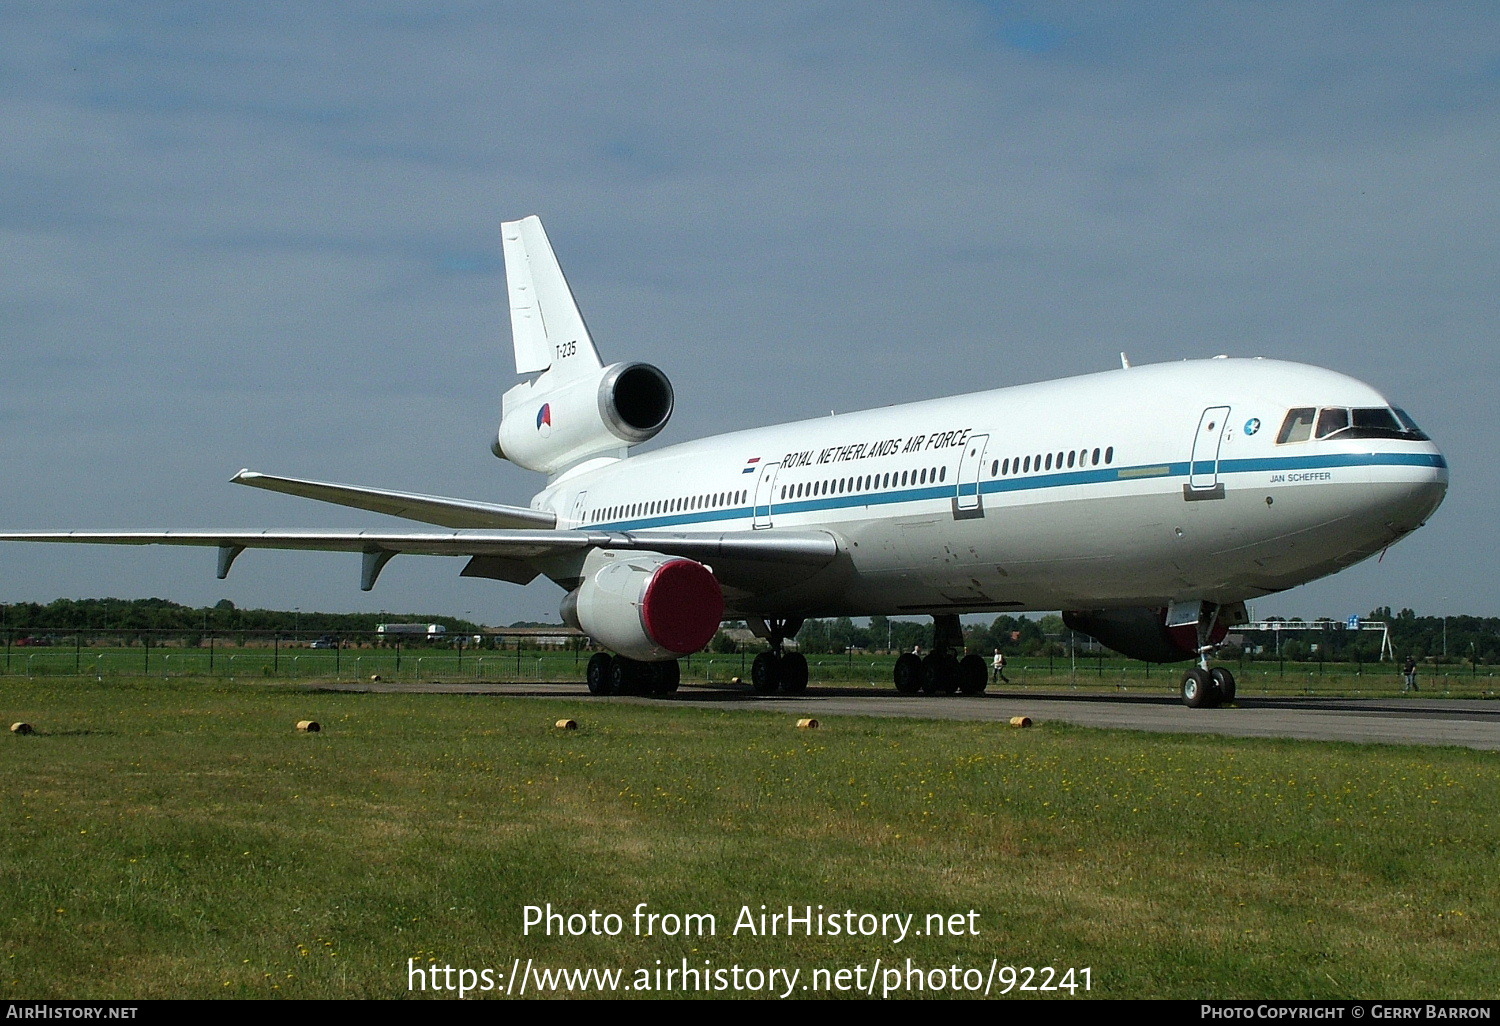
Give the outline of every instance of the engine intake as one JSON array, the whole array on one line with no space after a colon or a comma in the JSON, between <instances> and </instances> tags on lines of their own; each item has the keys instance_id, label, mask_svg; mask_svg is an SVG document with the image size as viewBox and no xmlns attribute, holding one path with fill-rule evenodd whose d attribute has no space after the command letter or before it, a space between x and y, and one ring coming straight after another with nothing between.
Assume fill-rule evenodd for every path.
<instances>
[{"instance_id":1,"label":"engine intake","mask_svg":"<svg viewBox=\"0 0 1500 1026\"><path fill-rule=\"evenodd\" d=\"M641 661L666 661L700 650L712 640L723 617L724 604L721 586L708 567L693 560L649 552L593 551L585 562L584 576L579 586L565 597L561 609L563 619L615 653Z\"/></svg>"},{"instance_id":2,"label":"engine intake","mask_svg":"<svg viewBox=\"0 0 1500 1026\"><path fill-rule=\"evenodd\" d=\"M614 364L566 381L552 382L547 375L511 388L504 397L502 419L492 452L528 469L553 474L592 456L619 454L630 446L649 440L665 427L674 409L675 394L665 374L653 365L638 362Z\"/></svg>"}]
</instances>

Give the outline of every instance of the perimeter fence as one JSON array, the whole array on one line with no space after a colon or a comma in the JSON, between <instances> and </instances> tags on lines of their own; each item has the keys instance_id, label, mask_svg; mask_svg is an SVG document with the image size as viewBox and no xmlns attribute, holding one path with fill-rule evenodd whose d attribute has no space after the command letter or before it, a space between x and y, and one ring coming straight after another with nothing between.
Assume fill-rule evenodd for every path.
<instances>
[{"instance_id":1,"label":"perimeter fence","mask_svg":"<svg viewBox=\"0 0 1500 1026\"><path fill-rule=\"evenodd\" d=\"M489 634L429 638L354 632L333 636L308 632L139 630L11 631L4 633L0 677L30 679L67 676L100 680L134 677L220 679L230 681L355 681L520 683L582 682L593 648L585 637ZM1184 667L1147 664L1104 653L1010 656L1005 672L1010 683L994 682L990 693L1050 691L1174 695ZM1375 696L1401 694L1404 682L1399 667L1389 663L1302 662L1242 657L1222 662L1236 674L1240 695ZM807 654L811 685L891 688L896 653ZM1418 673L1419 696L1500 697L1500 680L1490 664L1456 662L1423 664ZM748 646L731 653L701 652L681 660L683 682L716 685L748 682L751 661L763 647Z\"/></svg>"}]
</instances>

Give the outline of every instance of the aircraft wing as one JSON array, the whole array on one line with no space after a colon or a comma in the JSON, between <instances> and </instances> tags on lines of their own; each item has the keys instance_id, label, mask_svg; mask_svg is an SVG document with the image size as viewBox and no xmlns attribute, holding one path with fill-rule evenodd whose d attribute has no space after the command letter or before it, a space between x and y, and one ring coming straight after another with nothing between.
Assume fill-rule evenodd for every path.
<instances>
[{"instance_id":1,"label":"aircraft wing","mask_svg":"<svg viewBox=\"0 0 1500 1026\"><path fill-rule=\"evenodd\" d=\"M549 529L556 526L556 515L550 512L476 501L327 482L312 481L269 475L243 469L230 480L235 483L453 528L508 529L540 528Z\"/></svg>"},{"instance_id":2,"label":"aircraft wing","mask_svg":"<svg viewBox=\"0 0 1500 1026\"><path fill-rule=\"evenodd\" d=\"M0 534L0 541L137 545L159 544L218 547L220 579L226 577L235 558L247 548L342 551L362 553L361 589L369 591L389 558L402 553L471 557L462 574L528 583L541 573L536 562L593 548L657 552L705 561L726 560L736 564L793 564L809 572L834 560L840 550L836 537L823 531L741 531L721 533L617 532L577 530L458 530L446 532L389 532L351 529L333 530L286 529L237 531L15 532Z\"/></svg>"}]
</instances>

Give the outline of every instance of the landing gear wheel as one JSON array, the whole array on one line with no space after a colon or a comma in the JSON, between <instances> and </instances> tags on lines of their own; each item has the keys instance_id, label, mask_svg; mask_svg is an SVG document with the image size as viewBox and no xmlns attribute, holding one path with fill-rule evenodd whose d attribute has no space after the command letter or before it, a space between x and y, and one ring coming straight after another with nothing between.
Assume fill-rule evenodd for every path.
<instances>
[{"instance_id":1,"label":"landing gear wheel","mask_svg":"<svg viewBox=\"0 0 1500 1026\"><path fill-rule=\"evenodd\" d=\"M780 691L785 694L800 694L806 691L809 678L809 670L806 658L799 651L783 654L780 665Z\"/></svg>"},{"instance_id":2,"label":"landing gear wheel","mask_svg":"<svg viewBox=\"0 0 1500 1026\"><path fill-rule=\"evenodd\" d=\"M612 693L614 657L607 653L600 652L593 655L587 664L586 673L586 680L589 691L595 695L607 695Z\"/></svg>"},{"instance_id":3,"label":"landing gear wheel","mask_svg":"<svg viewBox=\"0 0 1500 1026\"><path fill-rule=\"evenodd\" d=\"M1185 671L1181 683L1181 696L1185 705L1190 708L1199 708L1212 707L1218 704L1216 690L1210 673L1196 667Z\"/></svg>"},{"instance_id":4,"label":"landing gear wheel","mask_svg":"<svg viewBox=\"0 0 1500 1026\"><path fill-rule=\"evenodd\" d=\"M958 688L958 679L959 661L953 656L933 653L922 660L922 692L930 694L953 694Z\"/></svg>"},{"instance_id":5,"label":"landing gear wheel","mask_svg":"<svg viewBox=\"0 0 1500 1026\"><path fill-rule=\"evenodd\" d=\"M752 663L751 672L752 684L756 693L770 695L778 692L781 682L781 661L775 652L762 652L756 656Z\"/></svg>"},{"instance_id":6,"label":"landing gear wheel","mask_svg":"<svg viewBox=\"0 0 1500 1026\"><path fill-rule=\"evenodd\" d=\"M665 695L675 693L678 688L680 680L680 665L676 659L652 664L652 693L656 695Z\"/></svg>"},{"instance_id":7,"label":"landing gear wheel","mask_svg":"<svg viewBox=\"0 0 1500 1026\"><path fill-rule=\"evenodd\" d=\"M961 681L960 677L961 661L956 655L946 654L941 657L939 676L939 693L950 695L958 692Z\"/></svg>"},{"instance_id":8,"label":"landing gear wheel","mask_svg":"<svg viewBox=\"0 0 1500 1026\"><path fill-rule=\"evenodd\" d=\"M958 687L962 694L969 695L983 694L988 684L988 672L983 658L975 654L968 654L959 662L958 675Z\"/></svg>"},{"instance_id":9,"label":"landing gear wheel","mask_svg":"<svg viewBox=\"0 0 1500 1026\"><path fill-rule=\"evenodd\" d=\"M612 694L633 695L649 693L652 676L650 665L628 658L617 656L612 659L612 671L610 675Z\"/></svg>"},{"instance_id":10,"label":"landing gear wheel","mask_svg":"<svg viewBox=\"0 0 1500 1026\"><path fill-rule=\"evenodd\" d=\"M1210 676L1217 693L1219 702L1226 704L1232 703L1235 699L1236 693L1236 680L1231 671L1223 667L1215 667L1210 672Z\"/></svg>"},{"instance_id":11,"label":"landing gear wheel","mask_svg":"<svg viewBox=\"0 0 1500 1026\"><path fill-rule=\"evenodd\" d=\"M898 657L894 667L894 681L896 689L900 694L909 695L917 694L922 689L922 660L913 653L904 653Z\"/></svg>"}]
</instances>

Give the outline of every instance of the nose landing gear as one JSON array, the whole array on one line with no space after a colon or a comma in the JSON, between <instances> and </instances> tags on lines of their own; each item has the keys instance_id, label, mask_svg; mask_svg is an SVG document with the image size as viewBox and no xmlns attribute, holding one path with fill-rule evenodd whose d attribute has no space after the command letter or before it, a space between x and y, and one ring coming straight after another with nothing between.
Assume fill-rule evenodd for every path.
<instances>
[{"instance_id":1,"label":"nose landing gear","mask_svg":"<svg viewBox=\"0 0 1500 1026\"><path fill-rule=\"evenodd\" d=\"M1198 665L1184 673L1181 683L1181 699L1188 708L1211 708L1234 702L1236 694L1236 679L1227 667L1210 667L1210 657L1220 646L1211 639L1220 618L1222 606L1203 602L1197 623Z\"/></svg>"}]
</instances>

